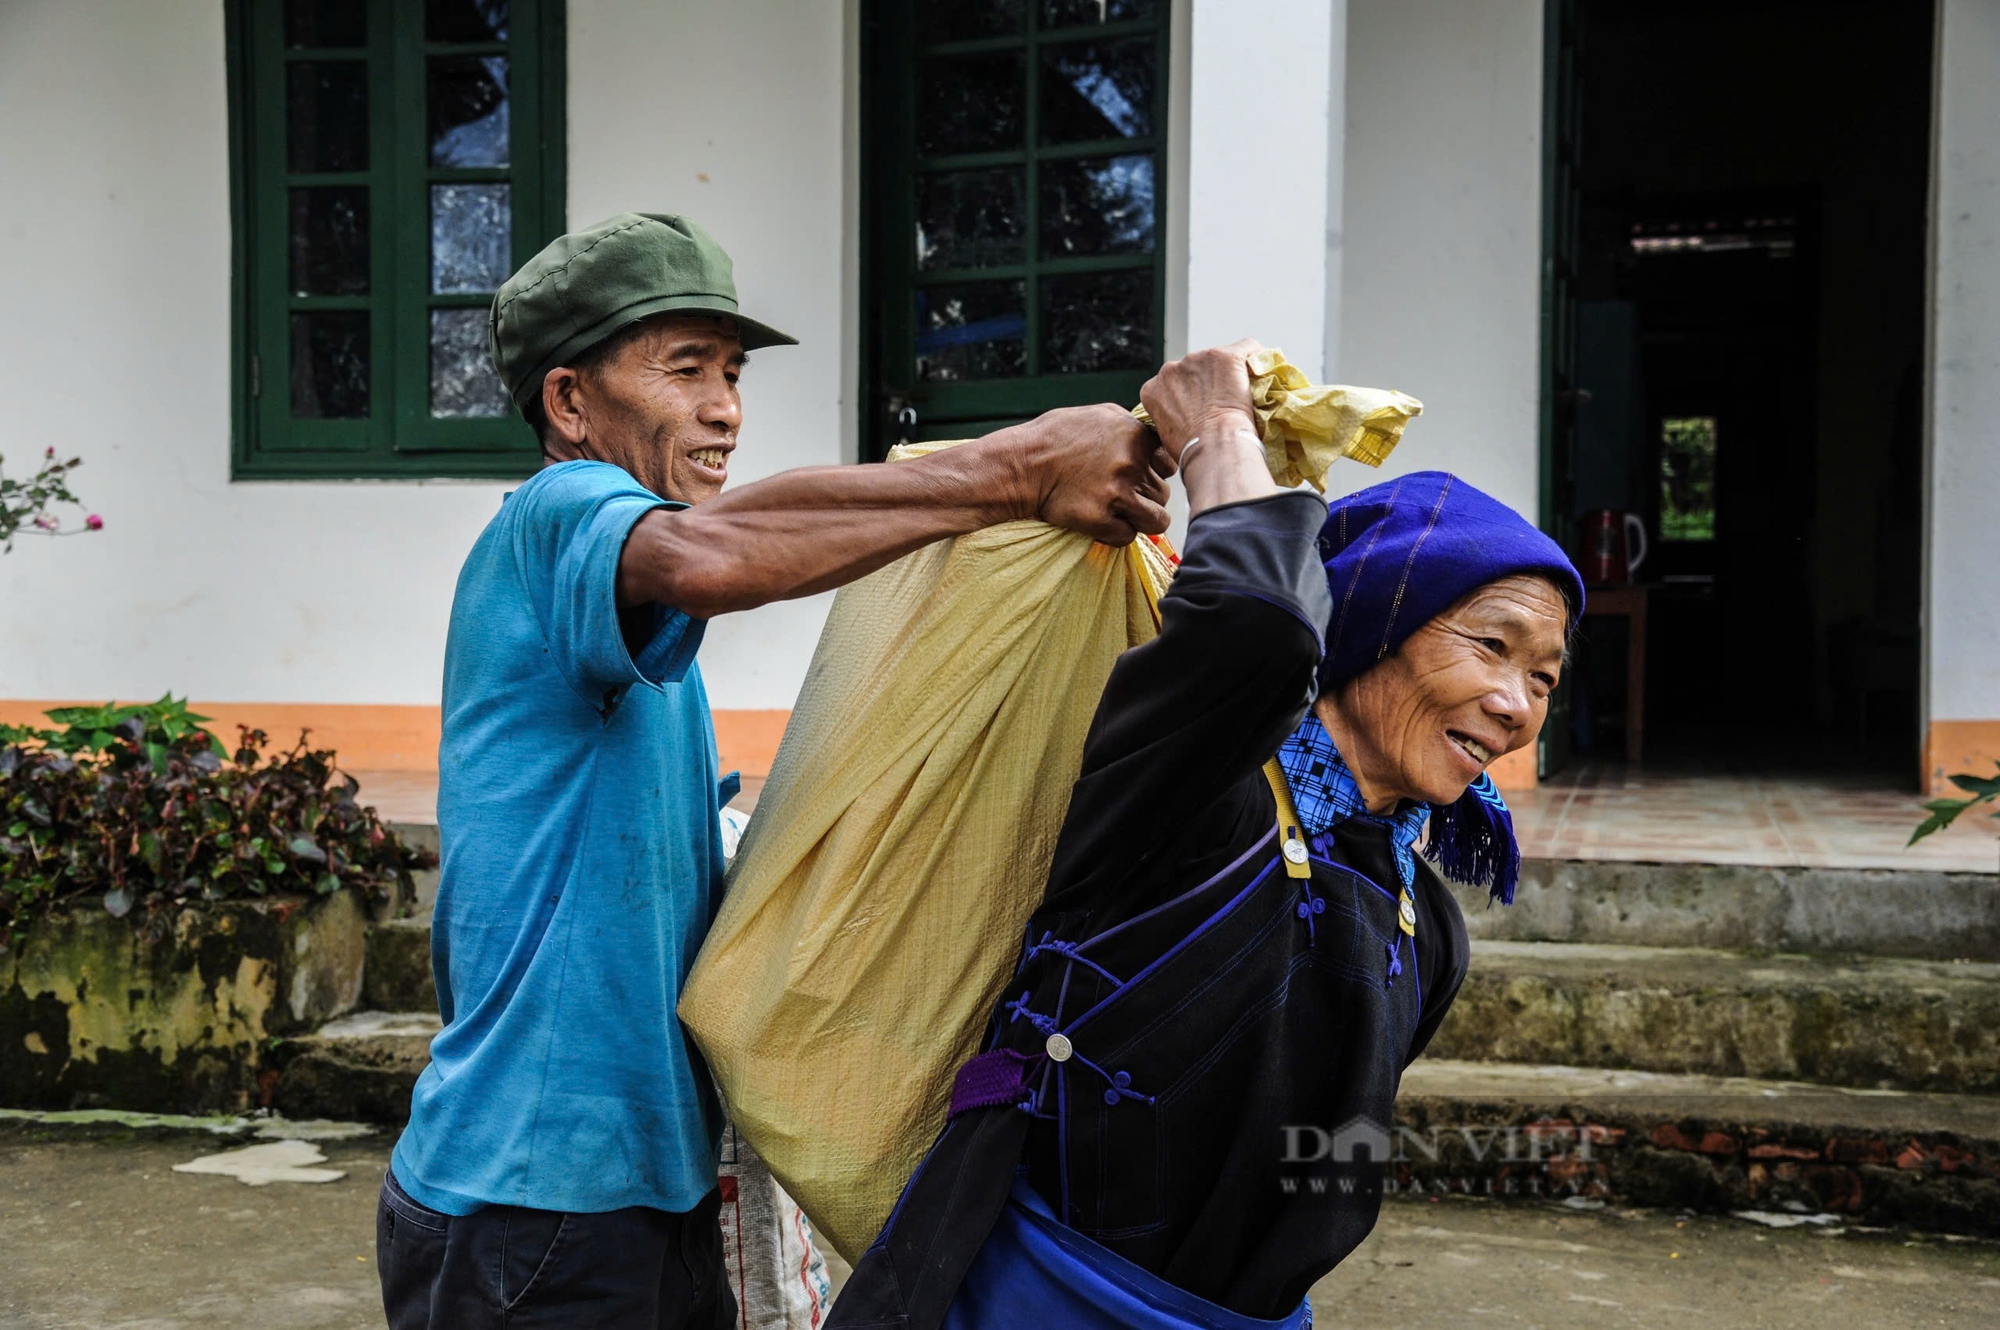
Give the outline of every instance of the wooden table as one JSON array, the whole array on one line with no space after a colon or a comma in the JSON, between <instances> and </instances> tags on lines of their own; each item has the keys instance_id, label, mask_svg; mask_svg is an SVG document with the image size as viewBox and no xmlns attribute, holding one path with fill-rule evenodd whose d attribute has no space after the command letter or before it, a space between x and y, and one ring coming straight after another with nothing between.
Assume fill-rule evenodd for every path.
<instances>
[{"instance_id":1,"label":"wooden table","mask_svg":"<svg viewBox=\"0 0 2000 1330\"><path fill-rule=\"evenodd\" d=\"M1628 624L1627 675L1625 734L1626 760L1635 764L1642 760L1643 750L1645 679L1648 599L1651 588L1644 584L1604 584L1587 586L1585 617L1625 617Z\"/></svg>"}]
</instances>

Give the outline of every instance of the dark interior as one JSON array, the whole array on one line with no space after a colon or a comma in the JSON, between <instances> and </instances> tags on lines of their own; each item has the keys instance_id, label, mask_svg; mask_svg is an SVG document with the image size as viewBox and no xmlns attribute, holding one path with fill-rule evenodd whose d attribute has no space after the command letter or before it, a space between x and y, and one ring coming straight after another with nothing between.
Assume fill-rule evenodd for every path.
<instances>
[{"instance_id":1,"label":"dark interior","mask_svg":"<svg viewBox=\"0 0 2000 1330\"><path fill-rule=\"evenodd\" d=\"M1632 4L1584 0L1578 42L1582 186L1573 490L1576 515L1611 508L1639 514L1653 548L1633 580L1651 585L1645 733L1646 764L1714 769L1867 769L1914 782L1917 764L1921 526L1921 389L1932 47L1930 7L1886 2ZM1624 753L1625 632L1620 619L1589 620L1575 667L1571 735L1577 753L1615 760Z\"/></svg>"}]
</instances>

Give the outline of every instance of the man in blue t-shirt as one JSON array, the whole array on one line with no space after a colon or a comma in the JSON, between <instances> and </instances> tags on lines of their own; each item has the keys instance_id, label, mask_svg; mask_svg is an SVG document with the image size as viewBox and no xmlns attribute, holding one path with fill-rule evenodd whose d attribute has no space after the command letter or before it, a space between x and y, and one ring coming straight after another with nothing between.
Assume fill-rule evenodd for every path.
<instances>
[{"instance_id":1,"label":"man in blue t-shirt","mask_svg":"<svg viewBox=\"0 0 2000 1330\"><path fill-rule=\"evenodd\" d=\"M734 1325L733 1298L723 1283L714 1167L720 1116L705 1072L674 1014L680 987L717 908L722 866L716 811L726 798L696 654L708 618L842 585L927 543L1007 520L1039 517L1117 544L1164 528L1167 463L1154 436L1113 406L1066 410L906 464L798 469L722 493L742 413L737 384L747 350L794 340L738 313L729 258L702 229L679 216L627 214L553 242L498 291L489 334L498 372L542 442L545 467L509 495L468 556L456 588L446 653L438 793L444 867L433 922L433 963L443 1021L384 1184L377 1222L380 1272L390 1327L570 1326L661 1327Z\"/></svg>"}]
</instances>

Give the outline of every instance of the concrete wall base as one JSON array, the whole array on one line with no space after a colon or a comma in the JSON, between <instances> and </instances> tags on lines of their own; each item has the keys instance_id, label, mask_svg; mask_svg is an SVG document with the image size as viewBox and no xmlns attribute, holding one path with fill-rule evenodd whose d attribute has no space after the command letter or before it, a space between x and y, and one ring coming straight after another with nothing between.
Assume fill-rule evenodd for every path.
<instances>
[{"instance_id":1,"label":"concrete wall base","mask_svg":"<svg viewBox=\"0 0 2000 1330\"><path fill-rule=\"evenodd\" d=\"M361 997L369 919L357 898L345 891L321 899L292 898L187 907L174 916L164 939L149 941L138 917L114 918L93 902L36 920L21 945L0 956L0 1103L13 1107L55 1109L111 1107L168 1112L240 1112L263 1102L259 1074L273 1038L310 1029L355 1007Z\"/></svg>"}]
</instances>

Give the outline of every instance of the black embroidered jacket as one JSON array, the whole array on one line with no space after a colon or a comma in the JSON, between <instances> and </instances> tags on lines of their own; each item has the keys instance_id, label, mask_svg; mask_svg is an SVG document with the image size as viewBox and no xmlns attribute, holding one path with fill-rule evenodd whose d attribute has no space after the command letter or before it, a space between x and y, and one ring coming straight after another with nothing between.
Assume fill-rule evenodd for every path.
<instances>
[{"instance_id":1,"label":"black embroidered jacket","mask_svg":"<svg viewBox=\"0 0 2000 1330\"><path fill-rule=\"evenodd\" d=\"M1315 542L1325 508L1310 494L1295 492L1208 510L1195 517L1157 638L1120 658L1101 700L1021 968L996 1013L989 1049L1009 1050L1020 1069L1020 1099L954 1116L835 1306L830 1327L936 1327L1020 1171L1077 1231L1187 1290L1244 1315L1273 1319L1293 1311L1312 1284L1357 1246L1376 1220L1400 1072L1425 1047L1464 978L1469 953L1463 921L1445 883L1419 862L1414 939L1398 926L1399 883L1385 826L1358 819L1315 841L1310 879L1288 878L1280 861L1276 801L1260 769L1307 710L1330 604Z\"/></svg>"}]
</instances>

